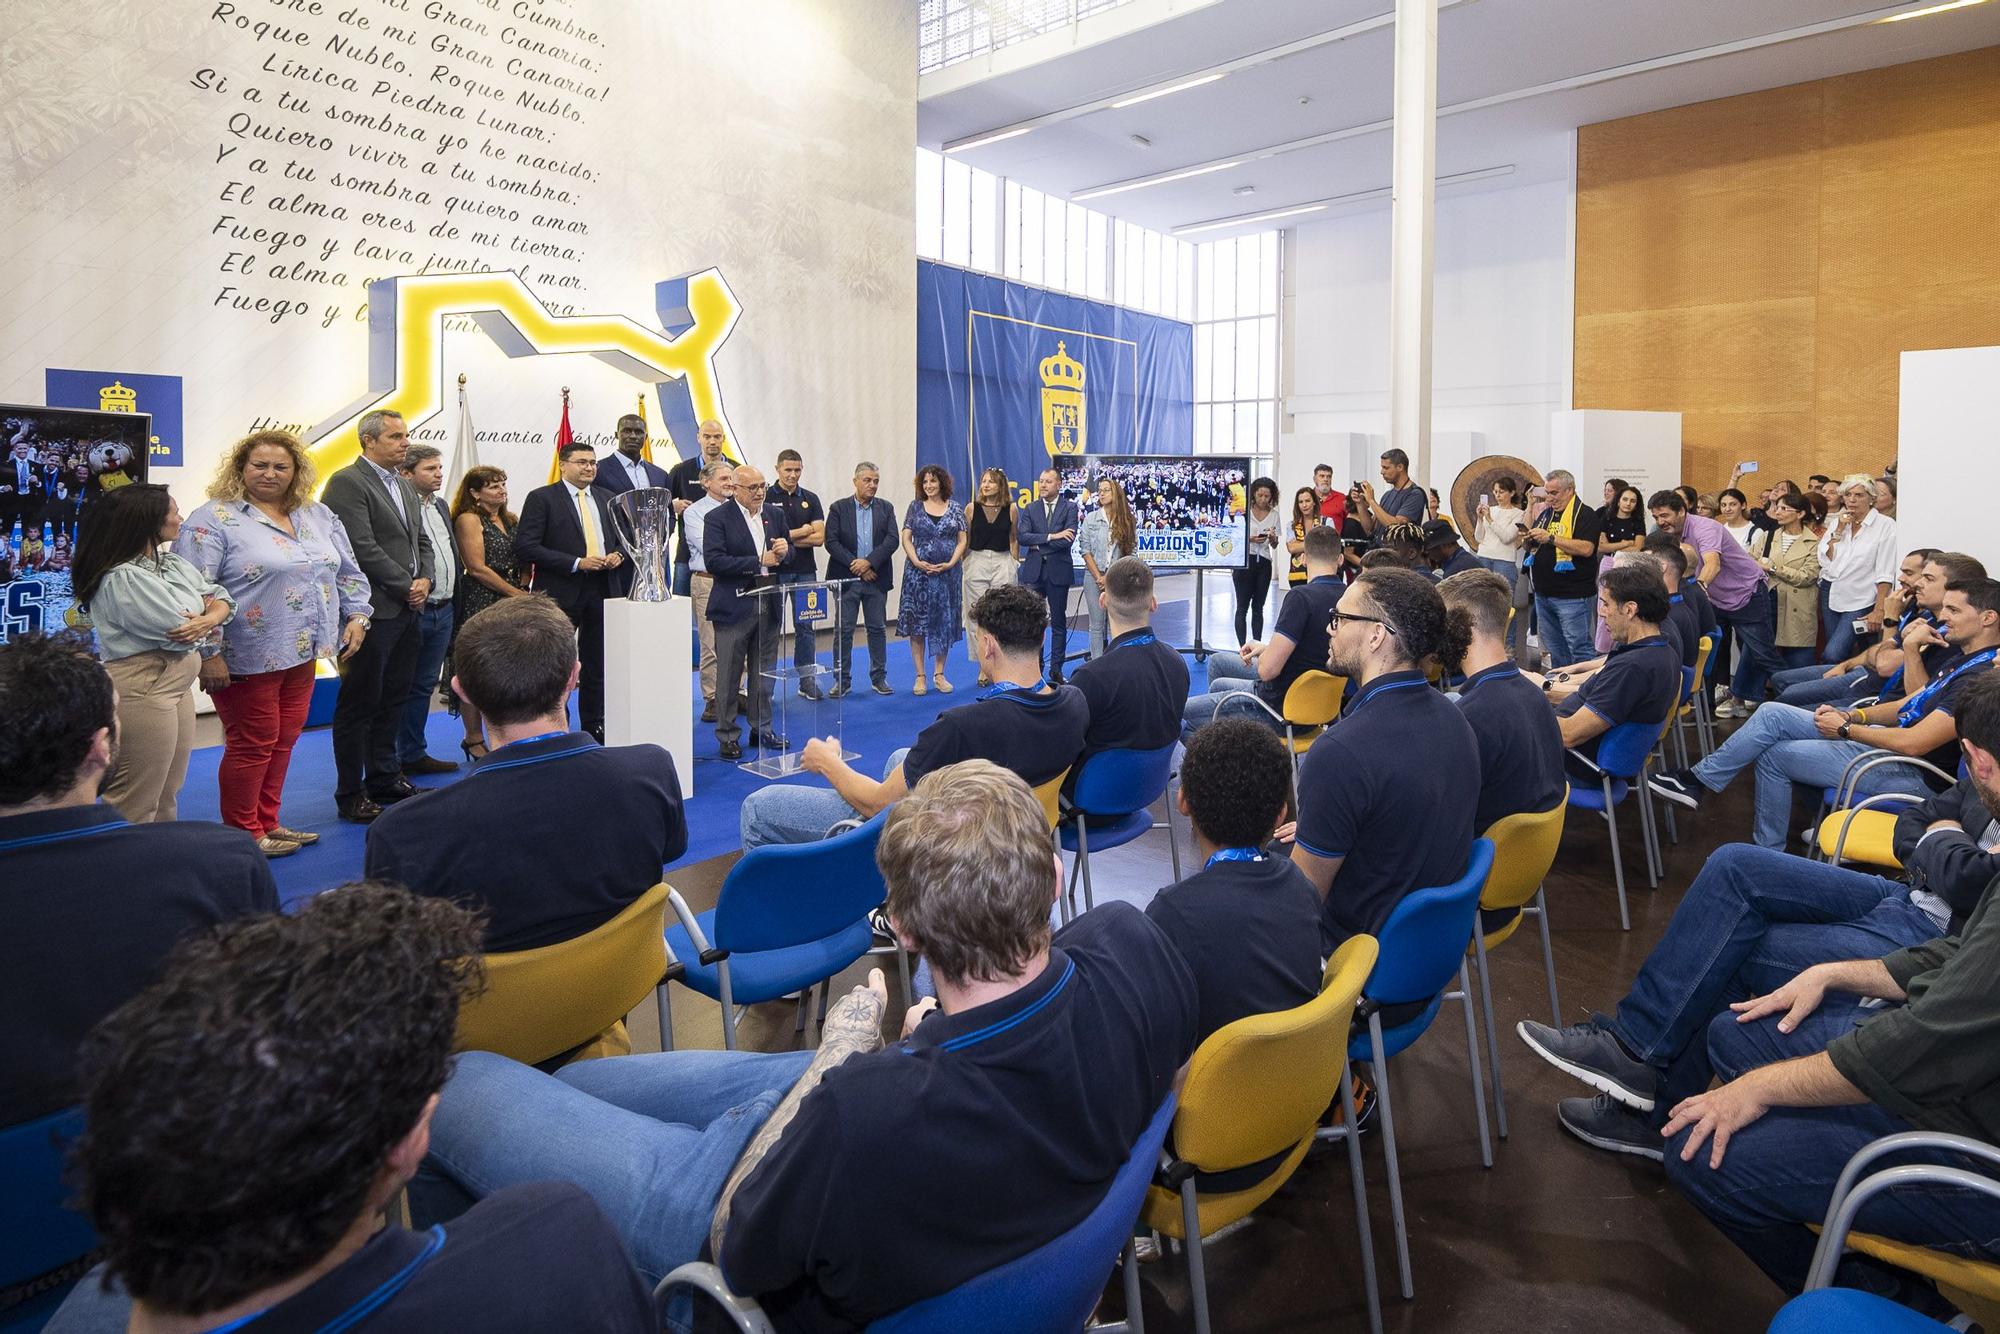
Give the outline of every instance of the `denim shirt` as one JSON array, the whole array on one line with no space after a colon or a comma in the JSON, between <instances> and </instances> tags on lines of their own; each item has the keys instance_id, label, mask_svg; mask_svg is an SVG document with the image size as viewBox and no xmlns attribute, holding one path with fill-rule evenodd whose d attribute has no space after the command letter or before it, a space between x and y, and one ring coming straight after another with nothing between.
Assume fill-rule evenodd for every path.
<instances>
[{"instance_id":1,"label":"denim shirt","mask_svg":"<svg viewBox=\"0 0 2000 1334\"><path fill-rule=\"evenodd\" d=\"M356 562L344 528L328 506L306 501L289 515L297 537L291 536L245 500L213 500L197 508L184 522L174 550L225 589L236 606L236 613L223 628L223 659L233 676L284 670L338 652L341 627L347 619L371 614L370 587Z\"/></svg>"}]
</instances>

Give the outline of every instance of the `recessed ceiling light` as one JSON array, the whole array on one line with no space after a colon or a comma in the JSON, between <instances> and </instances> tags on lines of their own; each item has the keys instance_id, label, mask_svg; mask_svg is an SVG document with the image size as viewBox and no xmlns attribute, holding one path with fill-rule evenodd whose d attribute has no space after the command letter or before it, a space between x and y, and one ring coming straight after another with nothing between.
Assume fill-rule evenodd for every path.
<instances>
[{"instance_id":1,"label":"recessed ceiling light","mask_svg":"<svg viewBox=\"0 0 2000 1334\"><path fill-rule=\"evenodd\" d=\"M1215 73L1166 87L1141 93L1124 99L1111 102L1110 109L1121 109L1134 105L1217 81L1225 77L1225 73Z\"/></svg>"},{"instance_id":2,"label":"recessed ceiling light","mask_svg":"<svg viewBox=\"0 0 2000 1334\"><path fill-rule=\"evenodd\" d=\"M1232 194L1238 197L1246 197L1254 194L1256 189L1255 185L1243 185L1233 189Z\"/></svg>"},{"instance_id":3,"label":"recessed ceiling light","mask_svg":"<svg viewBox=\"0 0 2000 1334\"><path fill-rule=\"evenodd\" d=\"M1232 168L1242 165L1241 160L1230 160L1201 166L1158 176L1144 178L1091 190L1071 196L1072 201L1079 202L1189 178Z\"/></svg>"},{"instance_id":4,"label":"recessed ceiling light","mask_svg":"<svg viewBox=\"0 0 2000 1334\"><path fill-rule=\"evenodd\" d=\"M1152 141L1143 135L1135 133L1129 136L1129 140L1137 147L1144 149L1152 147Z\"/></svg>"},{"instance_id":5,"label":"recessed ceiling light","mask_svg":"<svg viewBox=\"0 0 2000 1334\"><path fill-rule=\"evenodd\" d=\"M1876 21L1880 23L1891 23L1918 18L1969 7L1986 2L1986 0L1945 0L1945 2L1889 16Z\"/></svg>"},{"instance_id":6,"label":"recessed ceiling light","mask_svg":"<svg viewBox=\"0 0 2000 1334\"><path fill-rule=\"evenodd\" d=\"M1236 227L1322 211L1330 206L1326 204L1311 204L1292 208L1228 219L1194 226L1174 228L1172 233L1177 236L1218 229Z\"/></svg>"},{"instance_id":7,"label":"recessed ceiling light","mask_svg":"<svg viewBox=\"0 0 2000 1334\"><path fill-rule=\"evenodd\" d=\"M959 144L947 146L942 150L947 155L982 147L1026 134L1032 130L1034 126L1022 126L979 137Z\"/></svg>"}]
</instances>

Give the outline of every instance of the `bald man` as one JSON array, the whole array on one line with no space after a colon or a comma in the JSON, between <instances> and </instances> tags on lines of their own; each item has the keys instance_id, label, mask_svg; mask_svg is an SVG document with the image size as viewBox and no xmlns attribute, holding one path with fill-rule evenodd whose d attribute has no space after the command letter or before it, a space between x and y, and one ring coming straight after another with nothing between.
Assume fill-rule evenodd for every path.
<instances>
[{"instance_id":1,"label":"bald man","mask_svg":"<svg viewBox=\"0 0 2000 1334\"><path fill-rule=\"evenodd\" d=\"M706 492L701 478L707 466L722 458L726 436L720 421L709 419L700 423L698 430L699 451L696 456L677 463L666 475L666 485L674 497L673 506L677 523L691 505L701 500ZM674 559L673 590L678 597L690 594L692 572L687 530L683 527L679 531Z\"/></svg>"},{"instance_id":2,"label":"bald man","mask_svg":"<svg viewBox=\"0 0 2000 1334\"><path fill-rule=\"evenodd\" d=\"M747 596L748 590L776 586L776 572L789 550L782 516L766 508L766 479L759 469L745 465L734 472L734 499L707 513L702 526L703 559L712 582L706 617L713 624L717 675L716 734L722 759L739 760L742 755L737 717L740 682L747 662L750 675L749 715L752 742L782 751L786 740L770 731L771 684L765 673L774 670L781 632L779 595Z\"/></svg>"}]
</instances>

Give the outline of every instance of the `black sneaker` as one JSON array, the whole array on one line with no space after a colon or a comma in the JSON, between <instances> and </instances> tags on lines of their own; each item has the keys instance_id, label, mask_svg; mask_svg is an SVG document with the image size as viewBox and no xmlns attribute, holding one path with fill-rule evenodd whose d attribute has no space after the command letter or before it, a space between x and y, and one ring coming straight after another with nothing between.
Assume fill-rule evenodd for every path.
<instances>
[{"instance_id":1,"label":"black sneaker","mask_svg":"<svg viewBox=\"0 0 2000 1334\"><path fill-rule=\"evenodd\" d=\"M1647 780L1650 791L1664 799L1678 803L1690 809L1696 809L1708 791L1695 776L1691 768L1651 775Z\"/></svg>"},{"instance_id":2,"label":"black sneaker","mask_svg":"<svg viewBox=\"0 0 2000 1334\"><path fill-rule=\"evenodd\" d=\"M893 688L884 680L871 681L871 688L875 694L886 696L894 693Z\"/></svg>"},{"instance_id":3,"label":"black sneaker","mask_svg":"<svg viewBox=\"0 0 2000 1334\"><path fill-rule=\"evenodd\" d=\"M893 946L897 944L897 939L893 928L887 916L885 907L878 907L868 912L868 920L876 946Z\"/></svg>"},{"instance_id":4,"label":"black sneaker","mask_svg":"<svg viewBox=\"0 0 2000 1334\"><path fill-rule=\"evenodd\" d=\"M1557 1110L1559 1124L1570 1133L1590 1146L1604 1151L1637 1156L1660 1164L1664 1161L1663 1138L1653 1126L1648 1116L1622 1105L1609 1094L1600 1093L1590 1098L1568 1098L1560 1101Z\"/></svg>"},{"instance_id":5,"label":"black sneaker","mask_svg":"<svg viewBox=\"0 0 2000 1334\"><path fill-rule=\"evenodd\" d=\"M1653 1109L1659 1081L1658 1070L1629 1056L1610 1031L1594 1022L1557 1029L1528 1020L1517 1022L1516 1033L1535 1053L1559 1069L1636 1110L1647 1113Z\"/></svg>"}]
</instances>

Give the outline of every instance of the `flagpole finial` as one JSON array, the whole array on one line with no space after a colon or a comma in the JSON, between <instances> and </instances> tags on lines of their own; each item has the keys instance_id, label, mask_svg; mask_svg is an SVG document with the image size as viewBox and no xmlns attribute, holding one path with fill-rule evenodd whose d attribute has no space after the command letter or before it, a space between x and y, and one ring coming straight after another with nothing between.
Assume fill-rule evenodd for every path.
<instances>
[{"instance_id":1,"label":"flagpole finial","mask_svg":"<svg viewBox=\"0 0 2000 1334\"><path fill-rule=\"evenodd\" d=\"M461 371L457 378L458 385L462 388L467 384L467 375Z\"/></svg>"},{"instance_id":2,"label":"flagpole finial","mask_svg":"<svg viewBox=\"0 0 2000 1334\"><path fill-rule=\"evenodd\" d=\"M561 389L562 397L567 401L571 392L569 387L565 386Z\"/></svg>"}]
</instances>

